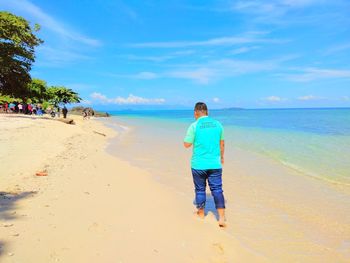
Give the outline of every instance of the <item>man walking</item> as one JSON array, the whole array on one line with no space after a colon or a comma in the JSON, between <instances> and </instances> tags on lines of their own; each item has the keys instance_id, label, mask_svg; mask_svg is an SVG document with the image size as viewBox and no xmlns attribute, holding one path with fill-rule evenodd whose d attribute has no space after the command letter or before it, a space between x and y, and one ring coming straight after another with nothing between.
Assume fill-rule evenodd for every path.
<instances>
[{"instance_id":1,"label":"man walking","mask_svg":"<svg viewBox=\"0 0 350 263\"><path fill-rule=\"evenodd\" d=\"M203 219L205 215L204 211L206 200L206 184L207 180L211 191L219 217L219 227L225 227L225 204L222 187L222 164L224 164L224 134L222 125L217 121L208 116L208 112L207 105L201 101L195 104L194 112L195 122L191 124L184 139L184 146L187 148L193 146L193 152L191 162L191 167L194 185L195 187L195 198L197 210L197 215Z\"/></svg>"}]
</instances>

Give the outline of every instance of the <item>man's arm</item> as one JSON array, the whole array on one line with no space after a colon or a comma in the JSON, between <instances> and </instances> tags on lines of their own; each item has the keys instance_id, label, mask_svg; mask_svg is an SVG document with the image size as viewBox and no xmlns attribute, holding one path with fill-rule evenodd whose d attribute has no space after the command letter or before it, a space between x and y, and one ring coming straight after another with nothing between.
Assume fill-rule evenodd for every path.
<instances>
[{"instance_id":1,"label":"man's arm","mask_svg":"<svg viewBox=\"0 0 350 263\"><path fill-rule=\"evenodd\" d=\"M188 129L186 135L184 139L184 147L186 148L190 148L192 145L194 141L195 132L194 131L194 126L192 123Z\"/></svg>"},{"instance_id":2,"label":"man's arm","mask_svg":"<svg viewBox=\"0 0 350 263\"><path fill-rule=\"evenodd\" d=\"M220 140L220 150L221 160L221 164L224 164L224 158L225 144L224 140Z\"/></svg>"},{"instance_id":3,"label":"man's arm","mask_svg":"<svg viewBox=\"0 0 350 263\"><path fill-rule=\"evenodd\" d=\"M192 143L184 142L184 147L187 148L191 147L192 145Z\"/></svg>"}]
</instances>

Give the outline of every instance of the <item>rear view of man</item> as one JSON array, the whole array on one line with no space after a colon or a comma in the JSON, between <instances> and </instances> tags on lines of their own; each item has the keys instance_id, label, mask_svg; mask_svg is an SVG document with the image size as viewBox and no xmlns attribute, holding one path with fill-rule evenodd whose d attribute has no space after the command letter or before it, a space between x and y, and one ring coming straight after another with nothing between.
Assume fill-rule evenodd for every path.
<instances>
[{"instance_id":1,"label":"rear view of man","mask_svg":"<svg viewBox=\"0 0 350 263\"><path fill-rule=\"evenodd\" d=\"M215 204L219 217L219 227L225 227L225 204L222 187L222 165L224 162L224 136L222 124L208 116L208 112L207 105L201 101L195 104L194 112L195 122L191 124L184 139L184 146L187 148L193 146L193 152L191 162L192 173L195 190L195 197L198 217L204 218L205 214L204 211L206 200L206 182L208 182Z\"/></svg>"}]
</instances>

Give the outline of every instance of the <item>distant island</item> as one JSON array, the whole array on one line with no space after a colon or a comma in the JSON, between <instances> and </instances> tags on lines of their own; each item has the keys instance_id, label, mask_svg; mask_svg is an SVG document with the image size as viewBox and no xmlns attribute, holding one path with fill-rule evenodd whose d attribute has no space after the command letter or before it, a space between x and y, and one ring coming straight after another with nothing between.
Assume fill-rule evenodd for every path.
<instances>
[{"instance_id":1,"label":"distant island","mask_svg":"<svg viewBox=\"0 0 350 263\"><path fill-rule=\"evenodd\" d=\"M244 110L244 108L238 107L231 107L227 108L223 108L222 110Z\"/></svg>"}]
</instances>

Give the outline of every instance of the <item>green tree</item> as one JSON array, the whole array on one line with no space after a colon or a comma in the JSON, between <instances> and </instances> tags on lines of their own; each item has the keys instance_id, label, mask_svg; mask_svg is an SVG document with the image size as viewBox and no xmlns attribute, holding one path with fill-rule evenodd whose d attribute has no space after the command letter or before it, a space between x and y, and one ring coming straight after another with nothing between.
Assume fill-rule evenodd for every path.
<instances>
[{"instance_id":1,"label":"green tree","mask_svg":"<svg viewBox=\"0 0 350 263\"><path fill-rule=\"evenodd\" d=\"M27 91L28 89L27 94L33 103L41 103L48 98L47 91L48 87L46 82L43 80L34 78L34 79L30 80L32 81L28 84Z\"/></svg>"},{"instance_id":2,"label":"green tree","mask_svg":"<svg viewBox=\"0 0 350 263\"><path fill-rule=\"evenodd\" d=\"M68 88L61 86L52 86L47 89L47 97L49 102L56 107L58 107L63 104L78 103L82 100L79 96L79 94Z\"/></svg>"},{"instance_id":3,"label":"green tree","mask_svg":"<svg viewBox=\"0 0 350 263\"><path fill-rule=\"evenodd\" d=\"M0 93L0 104L6 103L10 103L14 101L18 101L18 100L8 95L1 95Z\"/></svg>"},{"instance_id":4,"label":"green tree","mask_svg":"<svg viewBox=\"0 0 350 263\"><path fill-rule=\"evenodd\" d=\"M44 42L34 35L33 31L28 22L28 21L23 18L1 10L0 15L0 93L4 95L10 95L16 97L21 97L26 96L28 91L27 88L31 80L29 72L31 69L32 64L35 60L34 48ZM34 30L39 29L39 25L36 25Z\"/></svg>"}]
</instances>

